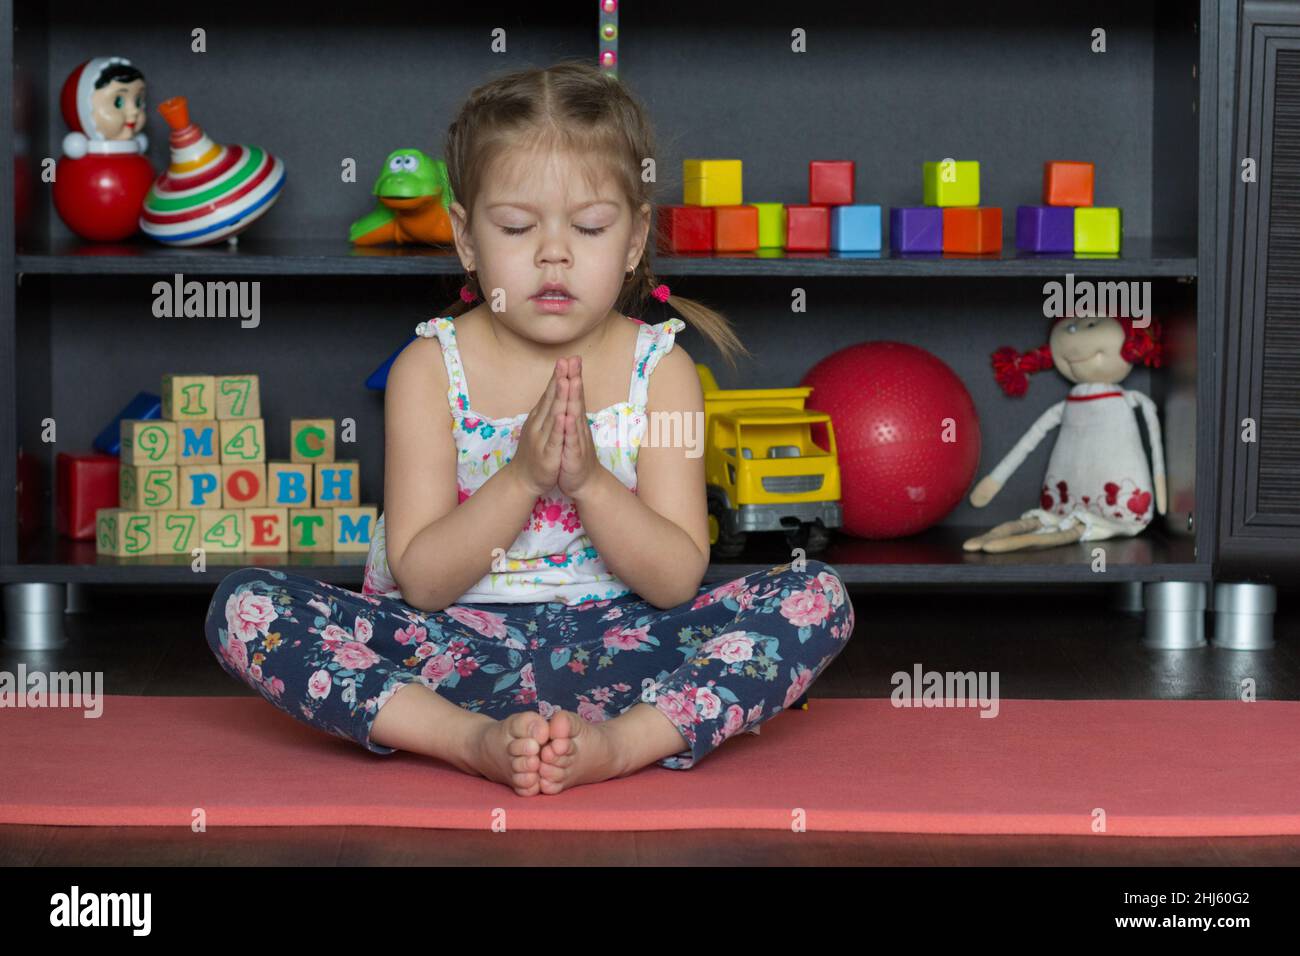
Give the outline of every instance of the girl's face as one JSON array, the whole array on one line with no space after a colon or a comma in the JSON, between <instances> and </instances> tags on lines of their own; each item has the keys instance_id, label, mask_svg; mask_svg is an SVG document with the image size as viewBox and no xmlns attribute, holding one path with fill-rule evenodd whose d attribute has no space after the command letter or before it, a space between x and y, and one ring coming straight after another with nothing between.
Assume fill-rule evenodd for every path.
<instances>
[{"instance_id":1,"label":"girl's face","mask_svg":"<svg viewBox=\"0 0 1300 956\"><path fill-rule=\"evenodd\" d=\"M465 208L456 202L450 206L457 250L466 270L477 270L478 286L488 308L515 333L537 341L555 344L571 341L607 318L622 289L626 273L639 262L648 235L650 207L644 204L635 216L621 191L607 174L592 189L581 165L567 153L553 151L516 157L492 165L475 200L472 221L467 228ZM563 286L564 296L542 298L543 287L554 282Z\"/></svg>"},{"instance_id":2,"label":"girl's face","mask_svg":"<svg viewBox=\"0 0 1300 956\"><path fill-rule=\"evenodd\" d=\"M1049 345L1055 366L1068 380L1078 383L1083 382L1117 383L1127 376L1133 366L1120 356L1125 338L1124 328L1116 319L1109 317L1077 317L1063 319L1055 323L1049 337Z\"/></svg>"}]
</instances>

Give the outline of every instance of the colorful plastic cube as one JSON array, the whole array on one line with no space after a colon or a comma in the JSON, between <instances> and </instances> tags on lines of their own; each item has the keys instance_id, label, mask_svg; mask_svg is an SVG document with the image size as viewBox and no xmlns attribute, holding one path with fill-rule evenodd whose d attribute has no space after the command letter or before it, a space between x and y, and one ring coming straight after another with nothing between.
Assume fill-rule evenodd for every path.
<instances>
[{"instance_id":1,"label":"colorful plastic cube","mask_svg":"<svg viewBox=\"0 0 1300 956\"><path fill-rule=\"evenodd\" d=\"M831 206L831 228L830 249L837 251L880 251L882 243L882 211L880 205L869 204Z\"/></svg>"},{"instance_id":2,"label":"colorful plastic cube","mask_svg":"<svg viewBox=\"0 0 1300 956\"><path fill-rule=\"evenodd\" d=\"M1077 207L1084 206L1092 206L1094 191L1094 164L1089 162L1051 161L1044 164L1043 191L1043 201L1044 205Z\"/></svg>"},{"instance_id":3,"label":"colorful plastic cube","mask_svg":"<svg viewBox=\"0 0 1300 956\"><path fill-rule=\"evenodd\" d=\"M908 253L937 253L943 250L943 209L933 206L916 207L896 207L890 210L890 245L895 252Z\"/></svg>"},{"instance_id":4,"label":"colorful plastic cube","mask_svg":"<svg viewBox=\"0 0 1300 956\"><path fill-rule=\"evenodd\" d=\"M788 251L828 251L830 242L830 213L831 207L823 205L801 205L787 205L787 235L785 247Z\"/></svg>"},{"instance_id":5,"label":"colorful plastic cube","mask_svg":"<svg viewBox=\"0 0 1300 956\"><path fill-rule=\"evenodd\" d=\"M1066 206L1022 206L1017 207L1016 230L1016 244L1019 249L1032 252L1057 253L1074 251L1074 226L1075 208Z\"/></svg>"},{"instance_id":6,"label":"colorful plastic cube","mask_svg":"<svg viewBox=\"0 0 1300 956\"><path fill-rule=\"evenodd\" d=\"M738 159L684 159L683 164L683 174L684 204L700 206L742 205L742 161Z\"/></svg>"},{"instance_id":7,"label":"colorful plastic cube","mask_svg":"<svg viewBox=\"0 0 1300 956\"><path fill-rule=\"evenodd\" d=\"M943 209L943 252L982 254L997 252L1002 249L1002 211L1000 207L948 207Z\"/></svg>"},{"instance_id":8,"label":"colorful plastic cube","mask_svg":"<svg viewBox=\"0 0 1300 956\"><path fill-rule=\"evenodd\" d=\"M715 216L714 241L714 251L721 252L754 251L758 246L758 211L753 205L712 206Z\"/></svg>"},{"instance_id":9,"label":"colorful plastic cube","mask_svg":"<svg viewBox=\"0 0 1300 956\"><path fill-rule=\"evenodd\" d=\"M838 161L810 161L809 166L809 204L836 205L854 204L855 165L853 161L840 160Z\"/></svg>"},{"instance_id":10,"label":"colorful plastic cube","mask_svg":"<svg viewBox=\"0 0 1300 956\"><path fill-rule=\"evenodd\" d=\"M944 160L937 162L924 162L923 167L923 201L925 205L945 207L960 206L978 206L980 199L979 161L956 161Z\"/></svg>"},{"instance_id":11,"label":"colorful plastic cube","mask_svg":"<svg viewBox=\"0 0 1300 956\"><path fill-rule=\"evenodd\" d=\"M1074 210L1074 253L1119 253L1121 246L1122 222L1120 209L1115 207L1079 207Z\"/></svg>"},{"instance_id":12,"label":"colorful plastic cube","mask_svg":"<svg viewBox=\"0 0 1300 956\"><path fill-rule=\"evenodd\" d=\"M656 234L657 250L662 254L668 254L711 251L714 237L714 207L692 206L659 206L657 213L658 217Z\"/></svg>"},{"instance_id":13,"label":"colorful plastic cube","mask_svg":"<svg viewBox=\"0 0 1300 956\"><path fill-rule=\"evenodd\" d=\"M758 211L758 248L783 248L786 240L787 218L785 204L777 202L751 203Z\"/></svg>"}]
</instances>

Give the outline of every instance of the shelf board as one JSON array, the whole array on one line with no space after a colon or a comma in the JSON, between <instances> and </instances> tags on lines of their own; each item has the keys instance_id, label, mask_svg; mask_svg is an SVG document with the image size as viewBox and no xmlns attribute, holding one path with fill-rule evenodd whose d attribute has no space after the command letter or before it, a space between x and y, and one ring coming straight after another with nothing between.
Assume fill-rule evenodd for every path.
<instances>
[{"instance_id":1,"label":"shelf board","mask_svg":"<svg viewBox=\"0 0 1300 956\"><path fill-rule=\"evenodd\" d=\"M453 248L424 246L354 247L343 239L263 239L242 236L237 246L168 248L141 238L121 243L91 243L73 239L19 245L15 268L18 273L62 275L173 275L461 275L462 266ZM652 256L651 265L657 276L880 276L884 277L957 276L1059 277L1068 272L1080 276L1197 276L1197 253L1195 239L1129 239L1121 256L1095 258L1072 255L1038 255L1018 252L1010 240L1001 253L984 256L951 255L905 255L890 253L803 253L772 249L772 255L753 253Z\"/></svg>"},{"instance_id":2,"label":"shelf board","mask_svg":"<svg viewBox=\"0 0 1300 956\"><path fill-rule=\"evenodd\" d=\"M1196 559L1192 537L1171 536L1160 528L1150 528L1138 537L1079 543L1071 546L998 555L963 552L961 542L987 529L942 526L905 538L875 542L838 535L826 551L814 556L835 567L849 584L936 584L1097 583L1159 580L1210 581L1210 566ZM214 586L229 572L245 566L275 567L355 590L360 589L366 558L365 554L209 554L205 572L192 572L189 557L115 558L95 555L94 541L76 542L46 531L33 536L20 546L19 564L0 568L0 582L30 582ZM711 562L704 581L721 582L788 562L791 558L779 535L757 536L740 561ZM1093 548L1105 548L1106 573L1093 572Z\"/></svg>"}]
</instances>

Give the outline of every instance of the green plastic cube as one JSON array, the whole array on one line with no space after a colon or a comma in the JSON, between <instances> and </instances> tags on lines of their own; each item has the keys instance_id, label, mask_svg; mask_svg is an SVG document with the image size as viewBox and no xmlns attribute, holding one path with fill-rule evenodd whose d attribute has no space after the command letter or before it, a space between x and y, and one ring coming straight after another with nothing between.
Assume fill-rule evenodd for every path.
<instances>
[{"instance_id":1,"label":"green plastic cube","mask_svg":"<svg viewBox=\"0 0 1300 956\"><path fill-rule=\"evenodd\" d=\"M929 206L979 206L980 200L979 161L940 161L923 163L923 204Z\"/></svg>"},{"instance_id":2,"label":"green plastic cube","mask_svg":"<svg viewBox=\"0 0 1300 956\"><path fill-rule=\"evenodd\" d=\"M1122 223L1121 210L1116 207L1076 207L1074 219L1074 252L1079 253L1119 253L1121 245Z\"/></svg>"},{"instance_id":3,"label":"green plastic cube","mask_svg":"<svg viewBox=\"0 0 1300 956\"><path fill-rule=\"evenodd\" d=\"M784 247L786 239L787 217L785 204L777 202L750 203L758 209L758 246L766 248Z\"/></svg>"}]
</instances>

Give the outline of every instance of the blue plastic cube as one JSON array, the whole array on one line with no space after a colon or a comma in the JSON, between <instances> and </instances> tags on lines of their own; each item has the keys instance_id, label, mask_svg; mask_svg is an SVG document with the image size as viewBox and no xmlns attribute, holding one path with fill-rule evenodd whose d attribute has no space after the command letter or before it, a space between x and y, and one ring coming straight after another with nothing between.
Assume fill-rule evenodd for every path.
<instances>
[{"instance_id":1,"label":"blue plastic cube","mask_svg":"<svg viewBox=\"0 0 1300 956\"><path fill-rule=\"evenodd\" d=\"M879 204L856 204L831 207L831 235L830 248L834 251L880 251L882 243L882 210Z\"/></svg>"}]
</instances>

